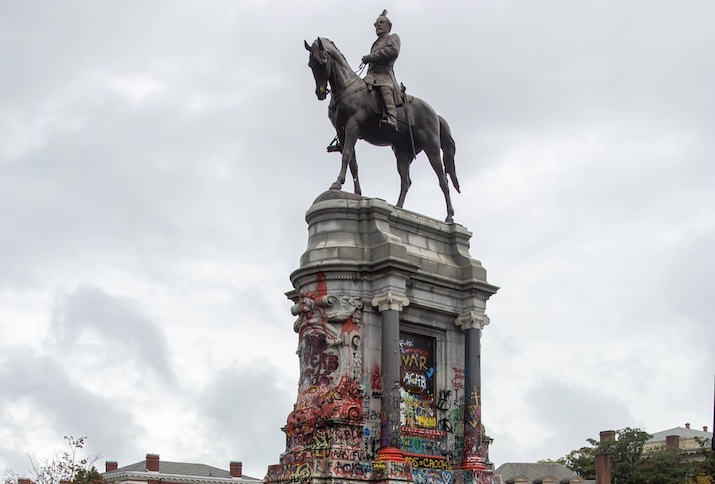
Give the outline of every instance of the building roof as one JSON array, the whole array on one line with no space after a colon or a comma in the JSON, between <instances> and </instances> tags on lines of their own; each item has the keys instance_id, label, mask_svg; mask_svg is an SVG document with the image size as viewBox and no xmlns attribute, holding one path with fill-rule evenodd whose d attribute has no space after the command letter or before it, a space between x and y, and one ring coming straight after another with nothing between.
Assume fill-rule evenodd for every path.
<instances>
[{"instance_id":1,"label":"building roof","mask_svg":"<svg viewBox=\"0 0 715 484\"><path fill-rule=\"evenodd\" d=\"M159 463L159 474L200 478L214 478L239 480L254 480L259 481L259 479L248 476L244 474L241 478L232 478L229 471L203 464L199 464L167 461L161 460ZM146 460L134 463L103 474L104 478L125 474L148 473L146 469Z\"/></svg>"},{"instance_id":2,"label":"building roof","mask_svg":"<svg viewBox=\"0 0 715 484\"><path fill-rule=\"evenodd\" d=\"M675 427L675 428L654 433L652 438L646 442L656 442L665 441L667 436L676 435L682 438L692 438L696 437L712 439L713 435L713 432L706 432L702 430L691 429L682 427Z\"/></svg>"},{"instance_id":3,"label":"building roof","mask_svg":"<svg viewBox=\"0 0 715 484\"><path fill-rule=\"evenodd\" d=\"M580 476L560 463L504 463L495 470L495 474L500 475L505 483L510 480L521 476L525 477L531 482L550 476L558 482L564 479L569 479Z\"/></svg>"}]
</instances>

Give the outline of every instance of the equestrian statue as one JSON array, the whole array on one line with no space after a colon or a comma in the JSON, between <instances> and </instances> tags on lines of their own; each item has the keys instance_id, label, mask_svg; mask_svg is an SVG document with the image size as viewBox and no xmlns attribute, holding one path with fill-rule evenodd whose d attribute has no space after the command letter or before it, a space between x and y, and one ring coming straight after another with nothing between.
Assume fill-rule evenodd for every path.
<instances>
[{"instance_id":1,"label":"equestrian statue","mask_svg":"<svg viewBox=\"0 0 715 484\"><path fill-rule=\"evenodd\" d=\"M340 190L345 181L348 166L353 177L355 194L361 195L355 151L356 140L361 139L378 146L391 146L396 157L401 186L397 207L402 208L411 182L409 173L411 161L421 152L425 152L439 180L440 187L444 195L447 208L446 222L453 222L454 211L451 200L447 174L456 190L460 191L455 168L455 143L447 122L427 103L416 97L406 95L404 87L398 86L393 67L400 50L400 37L391 33L392 25L385 10L377 19L374 25L377 36L369 54L362 57L362 66L368 65L367 76L363 79L355 73L333 42L325 38L319 38L310 45L304 41L305 47L310 53L309 62L316 84L315 92L320 101L331 95L328 112L330 120L337 132L336 140L328 147L328 151L338 151L342 153L342 166L337 180L331 185L331 189Z\"/></svg>"}]
</instances>

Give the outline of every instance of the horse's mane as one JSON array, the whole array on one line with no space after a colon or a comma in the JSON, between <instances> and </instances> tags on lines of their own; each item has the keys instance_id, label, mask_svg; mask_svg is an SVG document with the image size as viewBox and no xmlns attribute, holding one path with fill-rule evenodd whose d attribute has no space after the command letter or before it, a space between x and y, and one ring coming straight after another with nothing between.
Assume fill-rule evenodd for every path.
<instances>
[{"instance_id":1,"label":"horse's mane","mask_svg":"<svg viewBox=\"0 0 715 484\"><path fill-rule=\"evenodd\" d=\"M340 56L345 64L349 66L349 62L347 61L345 57L342 53L337 47L334 42L327 38L320 38L325 47L326 43L330 48L326 50L333 56Z\"/></svg>"}]
</instances>

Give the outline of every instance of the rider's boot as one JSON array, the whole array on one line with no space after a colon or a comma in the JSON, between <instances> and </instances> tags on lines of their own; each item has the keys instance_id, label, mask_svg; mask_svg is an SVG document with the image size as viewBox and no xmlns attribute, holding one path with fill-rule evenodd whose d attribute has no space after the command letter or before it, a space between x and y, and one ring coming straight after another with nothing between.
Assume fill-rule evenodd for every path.
<instances>
[{"instance_id":1,"label":"rider's boot","mask_svg":"<svg viewBox=\"0 0 715 484\"><path fill-rule=\"evenodd\" d=\"M386 125L397 131L399 131L396 116L397 113L394 96L392 90L388 87L384 86L380 86L380 91L383 98L385 109L385 115L380 122L381 125Z\"/></svg>"}]
</instances>

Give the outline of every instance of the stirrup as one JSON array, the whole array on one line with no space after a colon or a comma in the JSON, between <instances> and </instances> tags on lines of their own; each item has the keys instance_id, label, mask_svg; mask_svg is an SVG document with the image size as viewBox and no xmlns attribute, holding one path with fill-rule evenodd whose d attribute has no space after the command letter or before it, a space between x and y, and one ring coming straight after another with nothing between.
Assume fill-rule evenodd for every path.
<instances>
[{"instance_id":1,"label":"stirrup","mask_svg":"<svg viewBox=\"0 0 715 484\"><path fill-rule=\"evenodd\" d=\"M342 153L342 146L337 136L336 136L327 147L327 151L328 153L337 152Z\"/></svg>"}]
</instances>

